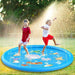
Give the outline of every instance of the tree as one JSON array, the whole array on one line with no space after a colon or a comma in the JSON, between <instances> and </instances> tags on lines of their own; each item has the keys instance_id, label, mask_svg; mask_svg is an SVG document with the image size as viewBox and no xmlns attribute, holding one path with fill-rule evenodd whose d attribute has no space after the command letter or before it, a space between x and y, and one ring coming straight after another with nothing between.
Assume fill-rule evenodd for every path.
<instances>
[{"instance_id":1,"label":"tree","mask_svg":"<svg viewBox=\"0 0 75 75\"><path fill-rule=\"evenodd\" d=\"M15 22L18 22L19 20L19 22L23 20L24 18L28 18L30 21L36 17L37 16L38 16L41 11L53 1L56 1L54 0L1 0L0 5L0 7L3 7L3 11L1 12L4 16L4 20L7 20L5 21L10 20L11 20Z\"/></svg>"},{"instance_id":2,"label":"tree","mask_svg":"<svg viewBox=\"0 0 75 75\"><path fill-rule=\"evenodd\" d=\"M73 0L73 4L75 4L75 0Z\"/></svg>"}]
</instances>

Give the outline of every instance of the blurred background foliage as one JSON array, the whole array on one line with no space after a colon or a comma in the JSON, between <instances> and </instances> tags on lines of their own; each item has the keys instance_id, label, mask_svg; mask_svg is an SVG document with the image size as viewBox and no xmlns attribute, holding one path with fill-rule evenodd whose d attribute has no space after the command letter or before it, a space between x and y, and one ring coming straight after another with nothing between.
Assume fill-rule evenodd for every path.
<instances>
[{"instance_id":1,"label":"blurred background foliage","mask_svg":"<svg viewBox=\"0 0 75 75\"><path fill-rule=\"evenodd\" d=\"M11 21L16 22L20 21L20 23L23 19L27 18L31 21L37 17L39 14L40 16L40 14L44 8L45 8L50 4L52 4L50 3L56 0L1 0L0 5L0 7L3 7L3 11L2 9L1 14L3 14L4 17L2 18L7 21L8 20L13 20ZM65 0L57 0L60 1L67 1ZM14 18L15 18L15 19L14 20Z\"/></svg>"}]
</instances>

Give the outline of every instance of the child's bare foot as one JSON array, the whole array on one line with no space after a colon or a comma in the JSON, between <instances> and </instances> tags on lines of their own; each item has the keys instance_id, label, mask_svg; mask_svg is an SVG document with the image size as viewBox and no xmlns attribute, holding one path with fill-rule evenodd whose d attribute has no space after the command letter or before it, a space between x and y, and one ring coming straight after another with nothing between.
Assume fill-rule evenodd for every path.
<instances>
[{"instance_id":1,"label":"child's bare foot","mask_svg":"<svg viewBox=\"0 0 75 75\"><path fill-rule=\"evenodd\" d=\"M54 44L57 45L61 45L59 44Z\"/></svg>"},{"instance_id":2,"label":"child's bare foot","mask_svg":"<svg viewBox=\"0 0 75 75\"><path fill-rule=\"evenodd\" d=\"M13 56L20 56L20 53L17 53Z\"/></svg>"},{"instance_id":3,"label":"child's bare foot","mask_svg":"<svg viewBox=\"0 0 75 75\"><path fill-rule=\"evenodd\" d=\"M29 53L26 54L29 55Z\"/></svg>"}]
</instances>

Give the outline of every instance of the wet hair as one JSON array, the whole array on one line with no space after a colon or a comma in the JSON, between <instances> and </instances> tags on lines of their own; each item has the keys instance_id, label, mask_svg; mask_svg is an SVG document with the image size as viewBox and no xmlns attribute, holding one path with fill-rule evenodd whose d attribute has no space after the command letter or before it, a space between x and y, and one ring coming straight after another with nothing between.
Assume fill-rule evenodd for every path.
<instances>
[{"instance_id":1,"label":"wet hair","mask_svg":"<svg viewBox=\"0 0 75 75\"><path fill-rule=\"evenodd\" d=\"M48 20L47 19L46 24L50 21L52 20Z\"/></svg>"},{"instance_id":2,"label":"wet hair","mask_svg":"<svg viewBox=\"0 0 75 75\"><path fill-rule=\"evenodd\" d=\"M28 19L24 19L24 22L27 22L29 25L29 20Z\"/></svg>"}]
</instances>

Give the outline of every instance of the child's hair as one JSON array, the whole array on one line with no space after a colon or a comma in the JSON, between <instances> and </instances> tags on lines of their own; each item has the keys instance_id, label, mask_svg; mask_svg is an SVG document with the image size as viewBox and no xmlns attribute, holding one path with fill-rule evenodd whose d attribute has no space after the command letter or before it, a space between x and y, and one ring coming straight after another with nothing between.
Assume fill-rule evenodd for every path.
<instances>
[{"instance_id":1,"label":"child's hair","mask_svg":"<svg viewBox=\"0 0 75 75\"><path fill-rule=\"evenodd\" d=\"M52 20L48 20L47 19L46 24L50 21Z\"/></svg>"},{"instance_id":2,"label":"child's hair","mask_svg":"<svg viewBox=\"0 0 75 75\"><path fill-rule=\"evenodd\" d=\"M29 25L29 20L28 19L24 19L24 22L27 22Z\"/></svg>"}]
</instances>

